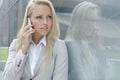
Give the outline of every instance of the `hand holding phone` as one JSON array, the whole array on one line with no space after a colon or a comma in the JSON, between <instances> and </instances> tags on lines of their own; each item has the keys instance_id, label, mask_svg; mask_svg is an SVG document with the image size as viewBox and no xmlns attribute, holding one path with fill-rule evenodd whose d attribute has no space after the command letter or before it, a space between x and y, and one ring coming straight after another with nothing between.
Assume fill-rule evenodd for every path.
<instances>
[{"instance_id":1,"label":"hand holding phone","mask_svg":"<svg viewBox=\"0 0 120 80\"><path fill-rule=\"evenodd\" d=\"M30 18L28 16L27 21L28 25L26 25L24 31L23 32L23 36L21 37L23 37L22 50L23 54L27 55L26 54L27 48L28 48L30 39L32 35L30 34L32 34L36 31L32 28L32 24Z\"/></svg>"}]
</instances>

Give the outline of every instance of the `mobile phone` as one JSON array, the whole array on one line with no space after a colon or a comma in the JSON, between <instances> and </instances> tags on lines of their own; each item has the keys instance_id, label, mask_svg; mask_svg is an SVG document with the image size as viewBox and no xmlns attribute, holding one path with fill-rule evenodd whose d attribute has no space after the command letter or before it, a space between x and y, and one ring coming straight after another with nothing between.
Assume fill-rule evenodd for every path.
<instances>
[{"instance_id":1,"label":"mobile phone","mask_svg":"<svg viewBox=\"0 0 120 80\"><path fill-rule=\"evenodd\" d=\"M32 26L30 18L28 16L28 25Z\"/></svg>"}]
</instances>

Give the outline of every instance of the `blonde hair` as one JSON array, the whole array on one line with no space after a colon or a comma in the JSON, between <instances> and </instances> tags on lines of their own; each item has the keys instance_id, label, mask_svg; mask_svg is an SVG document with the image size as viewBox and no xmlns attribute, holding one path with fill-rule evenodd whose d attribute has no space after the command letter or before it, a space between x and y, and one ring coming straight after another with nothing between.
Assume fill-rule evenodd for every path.
<instances>
[{"instance_id":1,"label":"blonde hair","mask_svg":"<svg viewBox=\"0 0 120 80\"><path fill-rule=\"evenodd\" d=\"M71 25L68 30L66 37L66 39L70 37L71 38L79 38L77 37L82 35L80 34L81 32L80 31L84 24L83 22L86 17L86 14L89 13L90 10L97 10L99 16L100 12L100 10L98 6L97 5L90 2L85 1L83 2L82 2L75 6L75 7L72 12L72 16L71 23L72 21ZM68 34L71 33L71 35Z\"/></svg>"},{"instance_id":2,"label":"blonde hair","mask_svg":"<svg viewBox=\"0 0 120 80\"><path fill-rule=\"evenodd\" d=\"M78 42L78 44L80 48L81 51L87 60L89 64L90 62L90 65L93 61L94 62L92 57L89 52L89 51L83 44L81 40L82 40L82 34L81 31L83 26L84 28L84 22L83 24L82 20L83 22L86 17L86 14L89 13L90 10L97 10L99 16L100 12L100 9L97 5L90 2L84 1L86 2L82 2L76 6L75 7L73 10L72 14L71 25L68 30L66 36L66 40L69 40L67 41L72 40ZM95 41L93 41L93 45L95 46L96 49L96 46L99 47L99 42L98 38L99 40L98 36L94 36L98 39Z\"/></svg>"},{"instance_id":3,"label":"blonde hair","mask_svg":"<svg viewBox=\"0 0 120 80\"><path fill-rule=\"evenodd\" d=\"M27 24L27 18L31 16L32 12L32 11L36 5L42 5L40 4L49 6L52 12L53 18L53 22L51 31L46 35L47 43L45 50L46 62L49 63L52 57L53 47L55 42L59 37L60 33L59 32L59 28L57 20L55 11L53 6L51 2L49 1L51 0L30 0L32 1L28 1L30 2L28 3L24 17L23 23L21 28L20 31L17 36L18 40L18 43L16 51L18 52L20 48L21 50L22 45L22 41L23 37L22 38L22 33L24 29Z\"/></svg>"}]
</instances>

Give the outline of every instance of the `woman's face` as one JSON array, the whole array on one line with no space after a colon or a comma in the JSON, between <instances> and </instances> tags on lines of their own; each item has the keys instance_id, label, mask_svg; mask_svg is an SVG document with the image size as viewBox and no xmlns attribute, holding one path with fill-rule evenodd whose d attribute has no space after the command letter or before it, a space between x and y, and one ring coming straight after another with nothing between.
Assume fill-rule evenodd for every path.
<instances>
[{"instance_id":1,"label":"woman's face","mask_svg":"<svg viewBox=\"0 0 120 80\"><path fill-rule=\"evenodd\" d=\"M81 30L84 36L91 36L98 33L99 29L99 26L97 24L98 18L98 14L97 10L93 9L94 10L89 10L88 14L87 12L86 15L86 16L83 22L83 25L81 26L83 26Z\"/></svg>"},{"instance_id":2,"label":"woman's face","mask_svg":"<svg viewBox=\"0 0 120 80\"><path fill-rule=\"evenodd\" d=\"M47 35L50 31L53 23L53 19L52 12L49 6L42 4L38 5L36 5L33 10L31 16L31 21L32 25L35 30L35 34L40 35L40 36Z\"/></svg>"}]
</instances>

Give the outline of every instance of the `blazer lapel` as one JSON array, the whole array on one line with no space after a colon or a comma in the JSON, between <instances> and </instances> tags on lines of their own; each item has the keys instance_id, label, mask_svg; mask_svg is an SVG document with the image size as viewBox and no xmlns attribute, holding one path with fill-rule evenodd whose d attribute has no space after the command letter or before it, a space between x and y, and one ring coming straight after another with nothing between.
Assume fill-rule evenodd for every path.
<instances>
[{"instance_id":1,"label":"blazer lapel","mask_svg":"<svg viewBox=\"0 0 120 80\"><path fill-rule=\"evenodd\" d=\"M29 56L26 62L26 69L25 69L28 75L31 76L32 76L31 72L30 63Z\"/></svg>"},{"instance_id":2,"label":"blazer lapel","mask_svg":"<svg viewBox=\"0 0 120 80\"><path fill-rule=\"evenodd\" d=\"M39 58L36 65L34 73L36 75L34 75L35 77L38 73L41 66L44 62L45 58L45 52L44 54L45 48L46 47L42 47L39 57Z\"/></svg>"}]
</instances>

